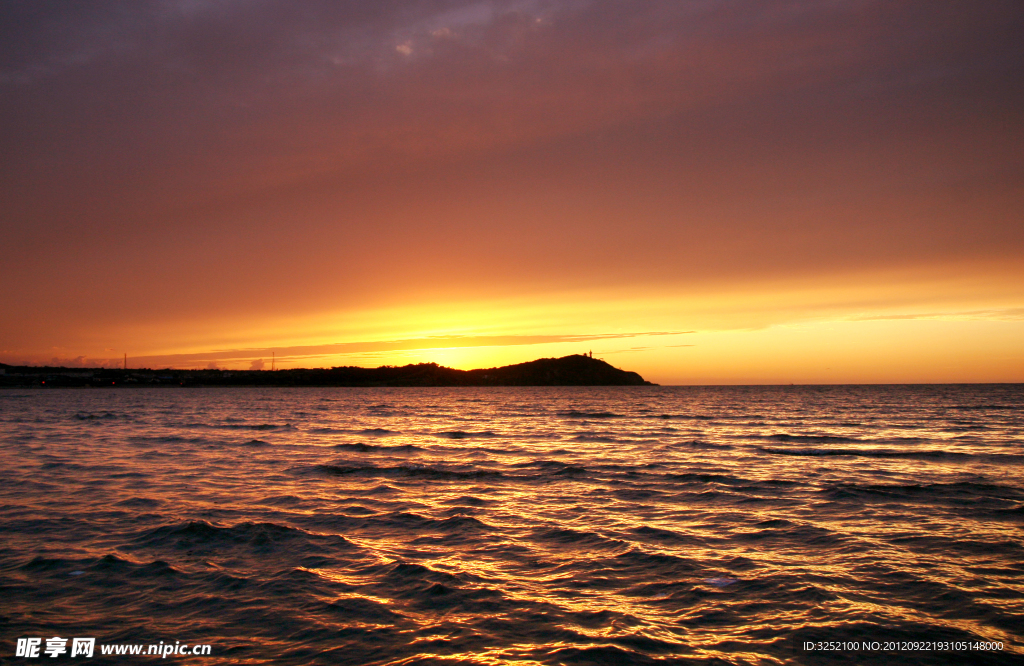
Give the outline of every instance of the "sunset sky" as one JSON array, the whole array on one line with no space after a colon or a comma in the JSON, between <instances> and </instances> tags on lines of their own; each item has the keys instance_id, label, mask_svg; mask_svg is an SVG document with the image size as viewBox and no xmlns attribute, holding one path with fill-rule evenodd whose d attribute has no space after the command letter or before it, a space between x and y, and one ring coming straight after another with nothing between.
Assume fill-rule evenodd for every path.
<instances>
[{"instance_id":1,"label":"sunset sky","mask_svg":"<svg viewBox=\"0 0 1024 666\"><path fill-rule=\"evenodd\" d=\"M276 367L371 366L432 361L458 368L487 367L585 351L662 384L1024 381L1024 4L1018 0L974 2L652 0L647 2L535 1L262 1L49 2L0 2L0 363L94 365L129 363L134 367Z\"/></svg>"}]
</instances>

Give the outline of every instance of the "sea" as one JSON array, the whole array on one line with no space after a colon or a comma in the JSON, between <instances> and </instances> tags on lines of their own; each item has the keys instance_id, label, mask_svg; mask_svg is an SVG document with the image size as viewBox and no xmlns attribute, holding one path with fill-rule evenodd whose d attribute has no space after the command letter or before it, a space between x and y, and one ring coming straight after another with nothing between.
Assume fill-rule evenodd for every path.
<instances>
[{"instance_id":1,"label":"sea","mask_svg":"<svg viewBox=\"0 0 1024 666\"><path fill-rule=\"evenodd\" d=\"M13 389L0 391L0 660L4 663L107 663L435 665L916 664L1024 664L1024 385L929 385L925 386Z\"/></svg>"}]
</instances>

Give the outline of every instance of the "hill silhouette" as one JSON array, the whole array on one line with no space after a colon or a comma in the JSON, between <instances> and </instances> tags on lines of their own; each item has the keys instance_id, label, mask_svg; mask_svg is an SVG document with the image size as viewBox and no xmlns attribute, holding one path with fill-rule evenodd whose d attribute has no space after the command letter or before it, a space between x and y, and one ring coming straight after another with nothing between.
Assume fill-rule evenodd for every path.
<instances>
[{"instance_id":1,"label":"hill silhouette","mask_svg":"<svg viewBox=\"0 0 1024 666\"><path fill-rule=\"evenodd\" d=\"M0 364L0 386L86 387L167 386L422 386L446 387L451 386L622 386L653 385L634 372L620 370L602 360L578 354L559 358L545 358L518 364L487 369L459 370L430 363L365 368L352 366L330 368L232 371L226 370L117 369L13 366Z\"/></svg>"}]
</instances>

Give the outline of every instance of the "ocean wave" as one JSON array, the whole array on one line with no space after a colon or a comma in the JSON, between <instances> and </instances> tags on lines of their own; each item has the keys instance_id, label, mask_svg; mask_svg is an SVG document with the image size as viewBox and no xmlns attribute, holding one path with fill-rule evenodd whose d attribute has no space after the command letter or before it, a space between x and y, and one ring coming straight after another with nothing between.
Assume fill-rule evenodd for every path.
<instances>
[{"instance_id":1,"label":"ocean wave","mask_svg":"<svg viewBox=\"0 0 1024 666\"><path fill-rule=\"evenodd\" d=\"M373 437L387 437L401 434L400 432L381 428L353 429L343 429L326 427L308 428L308 432L314 434L335 434L358 435Z\"/></svg>"},{"instance_id":2,"label":"ocean wave","mask_svg":"<svg viewBox=\"0 0 1024 666\"><path fill-rule=\"evenodd\" d=\"M762 528L751 531L740 531L733 536L733 540L743 543L757 543L770 540L800 544L804 544L814 547L826 547L838 545L844 542L845 538L836 532L828 529L812 525L794 524L784 520L782 524L757 525Z\"/></svg>"},{"instance_id":3,"label":"ocean wave","mask_svg":"<svg viewBox=\"0 0 1024 666\"><path fill-rule=\"evenodd\" d=\"M244 522L224 527L201 520L191 520L183 522L163 525L145 532L134 539L133 544L134 548L182 550L216 550L222 548L247 547L257 552L284 550L295 551L297 543L303 543L308 547L315 543L329 546L333 549L349 550L356 547L341 535L329 535L315 534L296 528L269 522Z\"/></svg>"},{"instance_id":4,"label":"ocean wave","mask_svg":"<svg viewBox=\"0 0 1024 666\"><path fill-rule=\"evenodd\" d=\"M551 470L561 470L572 466L571 464L556 460L542 459L535 460L513 464L513 467L522 468L537 468Z\"/></svg>"},{"instance_id":5,"label":"ocean wave","mask_svg":"<svg viewBox=\"0 0 1024 666\"><path fill-rule=\"evenodd\" d=\"M708 415L696 414L659 414L650 416L647 418L651 418L665 420L671 420L675 419L682 420L713 421L718 417Z\"/></svg>"},{"instance_id":6,"label":"ocean wave","mask_svg":"<svg viewBox=\"0 0 1024 666\"><path fill-rule=\"evenodd\" d=\"M686 447L692 449L701 449L710 450L721 449L725 450L734 448L732 445L715 443L702 440L696 439L692 440L672 442L663 445L659 448L666 449L674 449L680 447Z\"/></svg>"},{"instance_id":7,"label":"ocean wave","mask_svg":"<svg viewBox=\"0 0 1024 666\"><path fill-rule=\"evenodd\" d=\"M370 428L361 430L356 433L361 435L379 437L384 437L402 434L398 431L395 431L382 428Z\"/></svg>"},{"instance_id":8,"label":"ocean wave","mask_svg":"<svg viewBox=\"0 0 1024 666\"><path fill-rule=\"evenodd\" d=\"M334 623L340 622L364 625L368 623L382 625L399 626L411 622L410 618L406 615L391 609L386 605L374 600L358 596L346 596L328 601L319 600L309 611L315 616L325 616L329 622Z\"/></svg>"},{"instance_id":9,"label":"ocean wave","mask_svg":"<svg viewBox=\"0 0 1024 666\"><path fill-rule=\"evenodd\" d=\"M225 430L249 430L264 431L287 430L297 430L296 426L289 423L279 424L268 423L252 424L218 423L220 424L202 423L190 423L185 427L198 428L205 428Z\"/></svg>"},{"instance_id":10,"label":"ocean wave","mask_svg":"<svg viewBox=\"0 0 1024 666\"><path fill-rule=\"evenodd\" d=\"M729 475L710 473L671 473L665 475L665 478L675 481L693 482L700 483L714 483L730 485L741 485L750 483L748 480Z\"/></svg>"},{"instance_id":11,"label":"ocean wave","mask_svg":"<svg viewBox=\"0 0 1024 666\"><path fill-rule=\"evenodd\" d=\"M454 431L444 431L436 433L437 438L438 437L449 439L489 438L493 438L498 436L493 431L470 432L458 430Z\"/></svg>"},{"instance_id":12,"label":"ocean wave","mask_svg":"<svg viewBox=\"0 0 1024 666\"><path fill-rule=\"evenodd\" d=\"M107 554L88 567L86 571L101 572L105 577L116 573L120 573L147 580L172 576L178 576L184 573L162 560L155 560L147 563L143 562L136 562L111 554Z\"/></svg>"},{"instance_id":13,"label":"ocean wave","mask_svg":"<svg viewBox=\"0 0 1024 666\"><path fill-rule=\"evenodd\" d=\"M1024 504L1004 509L992 509L989 513L992 518L1019 521L1024 521Z\"/></svg>"},{"instance_id":14,"label":"ocean wave","mask_svg":"<svg viewBox=\"0 0 1024 666\"><path fill-rule=\"evenodd\" d=\"M885 449L820 448L785 448L757 447L757 450L765 453L778 455L819 457L824 456L855 456L879 458L930 458L953 457L968 457L968 454L938 450L924 450L916 451Z\"/></svg>"},{"instance_id":15,"label":"ocean wave","mask_svg":"<svg viewBox=\"0 0 1024 666\"><path fill-rule=\"evenodd\" d=\"M577 666L601 665L618 666L665 666L685 663L676 661L667 661L661 658L652 657L634 649L619 647L615 645L602 645L583 647L562 647L549 653L547 663ZM666 647L654 650L658 652L666 651ZM651 641L659 644L663 641Z\"/></svg>"},{"instance_id":16,"label":"ocean wave","mask_svg":"<svg viewBox=\"0 0 1024 666\"><path fill-rule=\"evenodd\" d=\"M436 518L406 511L372 515L364 518L358 525L360 531L379 532L392 532L396 530L420 533L436 533L455 537L478 538L481 532L493 530L492 526L473 516L458 512L445 518Z\"/></svg>"},{"instance_id":17,"label":"ocean wave","mask_svg":"<svg viewBox=\"0 0 1024 666\"><path fill-rule=\"evenodd\" d=\"M177 444L181 443L198 444L206 444L212 441L204 437L190 437L182 435L159 435L155 436L132 436L127 439L134 444L144 445L149 444Z\"/></svg>"},{"instance_id":18,"label":"ocean wave","mask_svg":"<svg viewBox=\"0 0 1024 666\"><path fill-rule=\"evenodd\" d=\"M844 497L853 495L878 496L890 496L907 498L973 500L999 500L1020 501L1024 500L1024 490L1004 485L972 482L957 482L951 483L905 484L836 484L820 489L821 493L835 497Z\"/></svg>"},{"instance_id":19,"label":"ocean wave","mask_svg":"<svg viewBox=\"0 0 1024 666\"><path fill-rule=\"evenodd\" d=\"M371 465L355 466L320 464L313 469L325 474L339 476L373 476L445 479L465 479L500 478L504 476L500 471L487 469L457 470L446 469L422 465L375 466Z\"/></svg>"},{"instance_id":20,"label":"ocean wave","mask_svg":"<svg viewBox=\"0 0 1024 666\"><path fill-rule=\"evenodd\" d=\"M65 577L74 577L88 583L90 574L100 574L105 584L109 584L111 577L127 576L133 578L149 580L181 575L183 573L164 560L134 561L122 556L109 553L98 557L88 558L49 558L39 555L18 568L22 571L38 574L45 573Z\"/></svg>"},{"instance_id":21,"label":"ocean wave","mask_svg":"<svg viewBox=\"0 0 1024 666\"><path fill-rule=\"evenodd\" d=\"M865 441L856 437L828 435L796 435L784 433L779 433L765 436L766 439L783 442L793 442L826 444L829 443L851 443Z\"/></svg>"},{"instance_id":22,"label":"ocean wave","mask_svg":"<svg viewBox=\"0 0 1024 666\"><path fill-rule=\"evenodd\" d=\"M82 560L68 558L52 557L48 557L41 555L37 555L29 561L22 564L16 568L23 571L38 572L42 572L59 571L73 567L77 570L81 568Z\"/></svg>"},{"instance_id":23,"label":"ocean wave","mask_svg":"<svg viewBox=\"0 0 1024 666\"><path fill-rule=\"evenodd\" d=\"M117 502L115 506L120 506L132 508L140 508L145 509L154 508L164 503L164 501L159 499L142 497L131 497Z\"/></svg>"},{"instance_id":24,"label":"ocean wave","mask_svg":"<svg viewBox=\"0 0 1024 666\"><path fill-rule=\"evenodd\" d=\"M646 541L673 545L706 547L707 543L705 540L695 536L684 534L671 530L653 527L645 525L632 529L632 535Z\"/></svg>"},{"instance_id":25,"label":"ocean wave","mask_svg":"<svg viewBox=\"0 0 1024 666\"><path fill-rule=\"evenodd\" d=\"M990 404L983 405L960 405L955 408L959 410L972 411L978 410L995 411L1017 411L1024 410L1024 406L1018 405Z\"/></svg>"},{"instance_id":26,"label":"ocean wave","mask_svg":"<svg viewBox=\"0 0 1024 666\"><path fill-rule=\"evenodd\" d=\"M876 448L861 449L857 448L788 448L756 447L760 452L777 455L812 457L836 457L849 456L875 458L908 459L957 459L961 460L972 459L998 461L1009 463L1024 461L1024 456L1009 454L986 453L978 454L940 449L921 449L917 450Z\"/></svg>"},{"instance_id":27,"label":"ocean wave","mask_svg":"<svg viewBox=\"0 0 1024 666\"><path fill-rule=\"evenodd\" d=\"M333 448L364 452L396 452L419 451L425 450L422 448L411 444L401 445L382 445L363 443L339 443L332 446Z\"/></svg>"},{"instance_id":28,"label":"ocean wave","mask_svg":"<svg viewBox=\"0 0 1024 666\"><path fill-rule=\"evenodd\" d=\"M530 469L537 470L538 474L533 475L527 474L519 474L509 477L510 479L527 480L541 480L546 478L559 477L571 477L588 474L588 470L581 465L551 460L538 460L528 462L515 464L514 467L525 471Z\"/></svg>"},{"instance_id":29,"label":"ocean wave","mask_svg":"<svg viewBox=\"0 0 1024 666\"><path fill-rule=\"evenodd\" d=\"M106 420L119 419L118 415L111 412L104 412L99 414L91 413L76 413L73 417L74 419L84 421Z\"/></svg>"},{"instance_id":30,"label":"ocean wave","mask_svg":"<svg viewBox=\"0 0 1024 666\"><path fill-rule=\"evenodd\" d=\"M468 495L464 495L459 497L448 499L443 501L444 504L459 506L484 507L485 506L493 505L494 501Z\"/></svg>"},{"instance_id":31,"label":"ocean wave","mask_svg":"<svg viewBox=\"0 0 1024 666\"><path fill-rule=\"evenodd\" d=\"M622 418L622 415L616 413L604 411L592 411L568 410L555 413L559 416L574 418L606 419L609 418Z\"/></svg>"},{"instance_id":32,"label":"ocean wave","mask_svg":"<svg viewBox=\"0 0 1024 666\"><path fill-rule=\"evenodd\" d=\"M606 537L596 532L592 531L558 527L548 527L533 530L532 534L533 538L543 541L551 542L568 549L581 549L585 548L605 550L627 548L629 543L620 539Z\"/></svg>"},{"instance_id":33,"label":"ocean wave","mask_svg":"<svg viewBox=\"0 0 1024 666\"><path fill-rule=\"evenodd\" d=\"M627 443L636 440L630 440L606 435L590 434L580 434L571 438L571 441L594 443Z\"/></svg>"}]
</instances>

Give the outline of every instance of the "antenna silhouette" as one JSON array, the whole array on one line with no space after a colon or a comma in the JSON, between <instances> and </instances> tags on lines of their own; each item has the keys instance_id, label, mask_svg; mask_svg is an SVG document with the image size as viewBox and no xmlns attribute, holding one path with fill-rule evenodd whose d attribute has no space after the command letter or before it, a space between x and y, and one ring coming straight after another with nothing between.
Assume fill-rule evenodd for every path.
<instances>
[{"instance_id":1,"label":"antenna silhouette","mask_svg":"<svg viewBox=\"0 0 1024 666\"><path fill-rule=\"evenodd\" d=\"M276 356L276 352L272 351L272 371L276 370L275 369Z\"/></svg>"}]
</instances>

